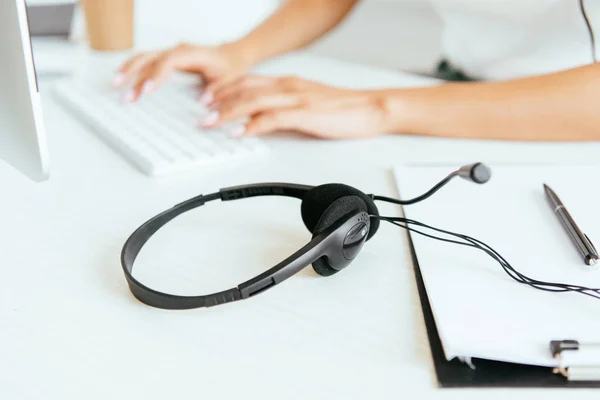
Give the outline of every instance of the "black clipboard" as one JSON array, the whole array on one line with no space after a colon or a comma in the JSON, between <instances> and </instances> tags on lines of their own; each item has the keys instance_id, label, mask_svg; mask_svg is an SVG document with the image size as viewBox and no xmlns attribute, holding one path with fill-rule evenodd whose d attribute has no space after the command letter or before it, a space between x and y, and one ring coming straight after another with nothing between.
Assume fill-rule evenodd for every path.
<instances>
[{"instance_id":1,"label":"black clipboard","mask_svg":"<svg viewBox=\"0 0 600 400\"><path fill-rule=\"evenodd\" d=\"M416 281L432 356L439 387L444 388L547 388L555 387L560 388L600 388L600 381L569 381L561 375L553 373L552 368L527 365L473 358L472 363L476 368L474 369L457 359L447 361L445 356L424 283L412 238L411 233L407 232Z\"/></svg>"}]
</instances>

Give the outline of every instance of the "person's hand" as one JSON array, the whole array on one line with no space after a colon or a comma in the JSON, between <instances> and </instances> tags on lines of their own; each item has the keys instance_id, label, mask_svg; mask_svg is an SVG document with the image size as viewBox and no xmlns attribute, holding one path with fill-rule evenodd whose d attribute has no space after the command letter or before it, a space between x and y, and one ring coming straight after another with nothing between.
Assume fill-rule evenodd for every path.
<instances>
[{"instance_id":1,"label":"person's hand","mask_svg":"<svg viewBox=\"0 0 600 400\"><path fill-rule=\"evenodd\" d=\"M204 94L200 100L206 104L211 102L211 95L219 86L243 74L250 65L246 61L241 51L233 44L227 44L217 47L206 47L182 44L170 49L159 52L149 52L138 54L125 62L118 70L113 82L114 87L120 88L132 83L131 89L126 92L124 100L128 102L136 101L143 94L158 88L172 72L178 70L201 75L205 80L207 85L204 89Z\"/></svg>"},{"instance_id":2,"label":"person's hand","mask_svg":"<svg viewBox=\"0 0 600 400\"><path fill-rule=\"evenodd\" d=\"M279 130L291 130L322 138L356 138L373 136L386 133L386 105L377 91L364 91L340 89L292 77L246 76L219 87L214 93L214 98L211 106L212 112L206 115L201 123L203 127L210 128L232 121L248 118L248 122L233 128L231 134L236 137L260 135Z\"/></svg>"}]
</instances>

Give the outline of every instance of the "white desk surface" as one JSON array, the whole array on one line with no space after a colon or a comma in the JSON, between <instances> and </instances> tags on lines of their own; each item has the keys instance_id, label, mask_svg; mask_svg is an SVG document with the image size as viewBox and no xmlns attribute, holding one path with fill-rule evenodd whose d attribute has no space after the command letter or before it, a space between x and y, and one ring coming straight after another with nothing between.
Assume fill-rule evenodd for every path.
<instances>
[{"instance_id":1,"label":"white desk surface","mask_svg":"<svg viewBox=\"0 0 600 400\"><path fill-rule=\"evenodd\" d=\"M591 390L572 391L554 390L519 391L437 390L412 269L403 231L384 224L351 266L334 277L319 278L309 269L275 288L251 299L213 308L179 312L154 309L137 302L129 293L119 262L120 249L127 236L146 219L180 201L230 185L264 181L284 181L314 184L339 181L385 195L396 195L390 166L406 162L449 162L458 165L479 160L495 162L594 162L600 144L525 144L432 139L394 135L371 140L332 142L281 134L266 139L273 151L266 157L241 164L207 169L156 180L140 174L56 104L46 82L42 82L42 97L51 150L52 176L48 183L35 185L0 163L2 194L0 217L0 398L10 400L33 399L151 399L208 398L323 399L488 398L537 394L552 399L595 396ZM300 219L300 202L279 197L207 205L188 214L159 233L142 254L136 270L142 280L161 289L190 295L228 288L277 263L310 238ZM426 84L426 80L396 72L373 69L299 54L268 65L264 71L298 74L327 82L352 86L394 86ZM382 213L397 213L397 208L382 206Z\"/></svg>"}]
</instances>

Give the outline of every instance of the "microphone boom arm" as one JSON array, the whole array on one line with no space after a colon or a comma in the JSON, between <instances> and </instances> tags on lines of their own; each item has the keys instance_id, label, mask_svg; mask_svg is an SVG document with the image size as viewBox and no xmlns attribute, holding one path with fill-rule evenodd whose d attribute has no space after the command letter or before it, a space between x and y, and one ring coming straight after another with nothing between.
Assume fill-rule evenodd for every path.
<instances>
[{"instance_id":1,"label":"microphone boom arm","mask_svg":"<svg viewBox=\"0 0 600 400\"><path fill-rule=\"evenodd\" d=\"M425 200L430 197L438 191L448 183L454 178L459 175L459 171L454 171L428 191L425 193L412 199L406 200L401 200L383 196L375 195L370 195L373 200L382 201L399 205L411 205Z\"/></svg>"}]
</instances>

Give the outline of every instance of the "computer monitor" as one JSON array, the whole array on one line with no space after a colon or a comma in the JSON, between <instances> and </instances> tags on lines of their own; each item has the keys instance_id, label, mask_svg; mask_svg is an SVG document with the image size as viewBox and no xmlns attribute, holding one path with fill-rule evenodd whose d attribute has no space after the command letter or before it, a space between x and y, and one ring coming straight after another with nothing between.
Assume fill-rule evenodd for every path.
<instances>
[{"instance_id":1,"label":"computer monitor","mask_svg":"<svg viewBox=\"0 0 600 400\"><path fill-rule=\"evenodd\" d=\"M48 154L40 100L31 46L25 0L0 0L0 159L12 166L33 180L38 182L47 179L49 174Z\"/></svg>"}]
</instances>

